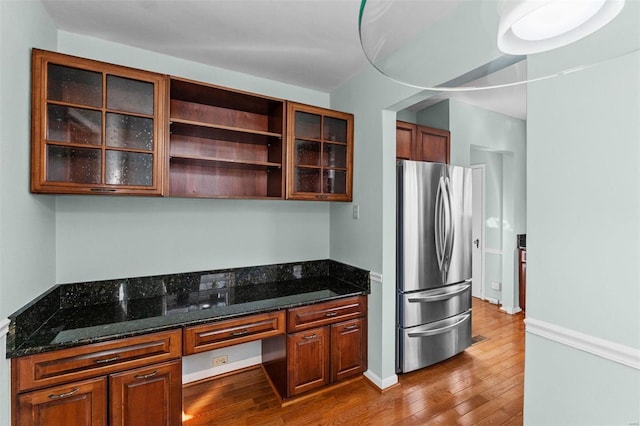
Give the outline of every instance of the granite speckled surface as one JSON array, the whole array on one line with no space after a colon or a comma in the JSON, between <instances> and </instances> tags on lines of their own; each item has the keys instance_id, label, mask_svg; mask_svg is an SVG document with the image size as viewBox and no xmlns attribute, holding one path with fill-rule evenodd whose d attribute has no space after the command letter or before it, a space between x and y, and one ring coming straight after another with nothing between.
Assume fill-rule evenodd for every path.
<instances>
[{"instance_id":1,"label":"granite speckled surface","mask_svg":"<svg viewBox=\"0 0 640 426\"><path fill-rule=\"evenodd\" d=\"M251 314L276 310L369 293L369 272L331 260L303 262L154 276L57 285L9 317L11 321L7 338L7 357L9 358L102 341L220 320Z\"/></svg>"}]
</instances>

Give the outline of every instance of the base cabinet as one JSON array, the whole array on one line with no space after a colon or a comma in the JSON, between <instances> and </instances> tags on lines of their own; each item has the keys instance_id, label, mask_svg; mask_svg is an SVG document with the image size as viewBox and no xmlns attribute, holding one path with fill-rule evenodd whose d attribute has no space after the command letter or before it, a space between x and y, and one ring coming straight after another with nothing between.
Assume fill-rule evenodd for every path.
<instances>
[{"instance_id":1,"label":"base cabinet","mask_svg":"<svg viewBox=\"0 0 640 426\"><path fill-rule=\"evenodd\" d=\"M366 297L361 296L291 309L287 311L288 327L288 334L263 340L262 349L263 367L274 387L283 398L290 398L364 372L367 364Z\"/></svg>"},{"instance_id":2,"label":"base cabinet","mask_svg":"<svg viewBox=\"0 0 640 426\"><path fill-rule=\"evenodd\" d=\"M330 358L330 335L328 326L319 328L293 334L287 336L289 374L289 396L294 396L313 389L329 384L330 378L329 374Z\"/></svg>"},{"instance_id":3,"label":"base cabinet","mask_svg":"<svg viewBox=\"0 0 640 426\"><path fill-rule=\"evenodd\" d=\"M107 377L98 378L34 391L19 395L17 402L18 406L16 412L15 425L20 426L34 425L51 426L65 425L70 426L98 426L107 425Z\"/></svg>"},{"instance_id":4,"label":"base cabinet","mask_svg":"<svg viewBox=\"0 0 640 426\"><path fill-rule=\"evenodd\" d=\"M31 355L12 360L12 379L15 407L12 426L93 426L110 425L119 426L152 425L165 426L181 424L182 382L181 344L182 340L181 329L162 332Z\"/></svg>"},{"instance_id":5,"label":"base cabinet","mask_svg":"<svg viewBox=\"0 0 640 426\"><path fill-rule=\"evenodd\" d=\"M365 318L359 318L354 320L332 325L331 330L331 381L335 382L364 372L367 361L367 357L366 345L367 339Z\"/></svg>"},{"instance_id":6,"label":"base cabinet","mask_svg":"<svg viewBox=\"0 0 640 426\"><path fill-rule=\"evenodd\" d=\"M114 426L155 425L162 426L181 425L181 394L181 359L171 362L111 375L109 379L110 397L109 412L110 424Z\"/></svg>"}]
</instances>

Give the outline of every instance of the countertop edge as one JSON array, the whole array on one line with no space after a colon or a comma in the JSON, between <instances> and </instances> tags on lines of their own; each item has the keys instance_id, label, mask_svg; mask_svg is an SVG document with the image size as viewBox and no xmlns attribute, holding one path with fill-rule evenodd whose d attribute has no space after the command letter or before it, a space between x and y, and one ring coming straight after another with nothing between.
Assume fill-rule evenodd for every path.
<instances>
[{"instance_id":1,"label":"countertop edge","mask_svg":"<svg viewBox=\"0 0 640 426\"><path fill-rule=\"evenodd\" d=\"M365 290L359 290L349 293L323 298L318 300L292 303L285 304L262 309L256 309L224 315L213 315L209 317L199 318L188 320L182 320L179 318L173 318L165 324L151 325L145 327L143 322L150 322L159 317L109 324L113 325L127 326L125 324L141 323L140 328L112 333L99 336L79 339L75 341L56 344L51 344L44 346L32 346L23 348L24 344L12 350L7 349L6 356L7 359L16 358L47 352L107 341L127 338L157 332L193 326L222 321L240 317L268 312L274 312L301 306L305 306L335 300L359 296L366 296L370 293ZM9 325L7 321L6 327L8 331Z\"/></svg>"}]
</instances>

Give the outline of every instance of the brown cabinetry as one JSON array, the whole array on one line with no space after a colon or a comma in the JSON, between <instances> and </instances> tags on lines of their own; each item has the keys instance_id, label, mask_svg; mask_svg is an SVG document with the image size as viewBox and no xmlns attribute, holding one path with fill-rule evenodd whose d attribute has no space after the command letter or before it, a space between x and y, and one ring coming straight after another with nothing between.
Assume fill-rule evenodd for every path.
<instances>
[{"instance_id":1,"label":"brown cabinetry","mask_svg":"<svg viewBox=\"0 0 640 426\"><path fill-rule=\"evenodd\" d=\"M362 373L366 368L366 297L360 296L290 309L287 314L287 336L278 336L263 341L263 366L279 394L285 398L293 397L310 390Z\"/></svg>"},{"instance_id":2,"label":"brown cabinetry","mask_svg":"<svg viewBox=\"0 0 640 426\"><path fill-rule=\"evenodd\" d=\"M284 128L284 101L181 79L172 78L170 82L170 112L169 185L168 192L171 196L239 198L283 198L284 190L283 170L284 148L283 142Z\"/></svg>"},{"instance_id":3,"label":"brown cabinetry","mask_svg":"<svg viewBox=\"0 0 640 426\"><path fill-rule=\"evenodd\" d=\"M288 102L287 156L288 169L287 180L287 198L305 200L352 201L353 115L322 108Z\"/></svg>"},{"instance_id":4,"label":"brown cabinetry","mask_svg":"<svg viewBox=\"0 0 640 426\"><path fill-rule=\"evenodd\" d=\"M17 405L14 417L14 425L107 424L107 418L111 424L150 424L139 419L154 418L153 424L179 424L181 419L181 329L60 350L12 359L12 391Z\"/></svg>"},{"instance_id":5,"label":"brown cabinetry","mask_svg":"<svg viewBox=\"0 0 640 426\"><path fill-rule=\"evenodd\" d=\"M18 409L14 415L15 419L14 424L18 426L29 425L56 426L60 425L83 426L100 426L107 425L107 377L96 378L24 393L18 396L17 405Z\"/></svg>"},{"instance_id":6,"label":"brown cabinetry","mask_svg":"<svg viewBox=\"0 0 640 426\"><path fill-rule=\"evenodd\" d=\"M166 110L166 76L61 54L34 49L32 56L32 144L31 191L38 193L79 193L90 194L103 193L145 195L161 195L162 187Z\"/></svg>"},{"instance_id":7,"label":"brown cabinetry","mask_svg":"<svg viewBox=\"0 0 640 426\"><path fill-rule=\"evenodd\" d=\"M309 390L317 388L328 384L330 380L329 368L330 364L330 335L328 327L320 327L314 329L287 335L287 352L289 369L288 382L288 392L289 396L294 396Z\"/></svg>"},{"instance_id":8,"label":"brown cabinetry","mask_svg":"<svg viewBox=\"0 0 640 426\"><path fill-rule=\"evenodd\" d=\"M450 132L448 131L414 124L400 121L397 121L396 128L396 155L398 159L406 159L418 161L423 161L449 163L450 159Z\"/></svg>"},{"instance_id":9,"label":"brown cabinetry","mask_svg":"<svg viewBox=\"0 0 640 426\"><path fill-rule=\"evenodd\" d=\"M266 338L285 333L285 311L271 313L259 314L231 320L217 322L185 328L184 333L184 354L188 355L229 346Z\"/></svg>"},{"instance_id":10,"label":"brown cabinetry","mask_svg":"<svg viewBox=\"0 0 640 426\"><path fill-rule=\"evenodd\" d=\"M182 403L181 392L181 359L169 362L109 375L110 400L109 405L110 409L109 413L110 425L115 426L144 425L173 426L181 424Z\"/></svg>"},{"instance_id":11,"label":"brown cabinetry","mask_svg":"<svg viewBox=\"0 0 640 426\"><path fill-rule=\"evenodd\" d=\"M522 311L526 311L526 254L527 252L525 248L518 248L519 263L519 306Z\"/></svg>"}]
</instances>

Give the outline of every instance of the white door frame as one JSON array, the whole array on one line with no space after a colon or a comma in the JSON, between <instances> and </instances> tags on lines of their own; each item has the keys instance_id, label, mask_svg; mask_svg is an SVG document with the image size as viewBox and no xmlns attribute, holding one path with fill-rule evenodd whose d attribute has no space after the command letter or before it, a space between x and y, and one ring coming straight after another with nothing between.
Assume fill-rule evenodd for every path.
<instances>
[{"instance_id":1,"label":"white door frame","mask_svg":"<svg viewBox=\"0 0 640 426\"><path fill-rule=\"evenodd\" d=\"M480 281L480 295L482 300L485 300L485 279L484 275L485 265L485 231L484 227L485 221L485 190L484 192L485 187L486 165L484 164L471 165L472 170L473 169L481 170L482 180L482 197L480 201L481 207L480 212L473 211L474 216L478 214L480 215L480 224L481 224L479 232L480 245L479 250L481 254L480 265L481 272Z\"/></svg>"}]
</instances>

